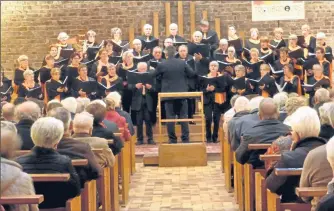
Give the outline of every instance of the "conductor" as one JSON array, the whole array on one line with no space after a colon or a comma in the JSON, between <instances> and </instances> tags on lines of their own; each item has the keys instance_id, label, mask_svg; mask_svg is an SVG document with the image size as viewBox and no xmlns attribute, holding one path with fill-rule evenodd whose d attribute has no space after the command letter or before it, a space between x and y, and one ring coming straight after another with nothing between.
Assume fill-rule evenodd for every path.
<instances>
[{"instance_id":1,"label":"conductor","mask_svg":"<svg viewBox=\"0 0 334 211\"><path fill-rule=\"evenodd\" d=\"M161 92L188 92L187 78L195 75L195 72L182 60L175 58L176 50L174 46L167 46L164 52L167 58L168 59L158 64L155 74L161 78ZM166 98L165 101L165 107L167 119L176 119L176 113L179 113L179 119L186 119L188 112L187 99L183 98L174 98L170 99ZM167 128L169 140L169 143L177 143L177 138L175 132L175 122L167 122ZM181 138L183 143L189 143L189 133L188 122L181 122L181 126L182 134Z\"/></svg>"}]
</instances>

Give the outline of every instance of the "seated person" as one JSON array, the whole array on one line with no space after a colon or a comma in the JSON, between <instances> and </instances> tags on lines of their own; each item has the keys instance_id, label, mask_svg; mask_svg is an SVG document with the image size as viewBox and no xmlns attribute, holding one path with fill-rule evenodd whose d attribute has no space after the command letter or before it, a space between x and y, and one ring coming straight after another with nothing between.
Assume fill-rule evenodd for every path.
<instances>
[{"instance_id":1,"label":"seated person","mask_svg":"<svg viewBox=\"0 0 334 211\"><path fill-rule=\"evenodd\" d=\"M14 105L11 103L5 103L7 104L2 105L1 109L2 113L2 117L7 121L15 123L14 122L14 118L15 118L14 114L15 110L15 105Z\"/></svg>"},{"instance_id":2,"label":"seated person","mask_svg":"<svg viewBox=\"0 0 334 211\"><path fill-rule=\"evenodd\" d=\"M256 144L271 143L280 136L286 136L290 131L289 127L285 125L278 120L279 113L277 107L274 102L272 98L266 98L261 101L259 108L259 115L260 121L256 124L244 132L242 141L240 145L236 151L236 159L239 163L243 164L248 163L252 164L254 168L258 168L263 166L263 162L259 160L259 155L264 153L266 151L260 150L248 150L248 144Z\"/></svg>"},{"instance_id":3,"label":"seated person","mask_svg":"<svg viewBox=\"0 0 334 211\"><path fill-rule=\"evenodd\" d=\"M46 109L46 113L47 113L51 110L58 107L63 107L63 105L57 100L56 99L49 101L47 104Z\"/></svg>"},{"instance_id":4,"label":"seated person","mask_svg":"<svg viewBox=\"0 0 334 211\"><path fill-rule=\"evenodd\" d=\"M77 108L77 104L78 104L76 99L73 97L68 97L63 100L61 100L62 107L63 107L70 112L71 118L73 121Z\"/></svg>"},{"instance_id":5,"label":"seated person","mask_svg":"<svg viewBox=\"0 0 334 211\"><path fill-rule=\"evenodd\" d=\"M279 119L282 123L283 122L287 115L287 113L285 109L285 105L287 100L288 100L288 94L285 92L280 92L276 94L273 97L273 99L278 108L279 112Z\"/></svg>"},{"instance_id":6,"label":"seated person","mask_svg":"<svg viewBox=\"0 0 334 211\"><path fill-rule=\"evenodd\" d=\"M300 107L304 106L308 106L307 98L300 96L296 95L298 96L289 97L287 101L286 102L285 107L287 115L287 116L284 121L284 124L289 125L290 125L289 122L291 118L291 115Z\"/></svg>"},{"instance_id":7,"label":"seated person","mask_svg":"<svg viewBox=\"0 0 334 211\"><path fill-rule=\"evenodd\" d=\"M74 132L72 136L75 140L81 141L90 145L92 149L103 149L103 152L98 154L94 153L97 160L101 167L111 167L114 165L115 159L110 148L109 148L107 140L102 138L96 137L92 137L93 123L94 119L92 115L86 112L82 112L75 115L75 117L73 121L73 132Z\"/></svg>"},{"instance_id":8,"label":"seated person","mask_svg":"<svg viewBox=\"0 0 334 211\"><path fill-rule=\"evenodd\" d=\"M313 103L314 103L314 107L313 107L317 112L319 115L319 108L325 103L330 101L329 92L327 89L321 88L319 89L315 92Z\"/></svg>"},{"instance_id":9,"label":"seated person","mask_svg":"<svg viewBox=\"0 0 334 211\"><path fill-rule=\"evenodd\" d=\"M17 134L17 130L14 124L10 122L6 121L1 121L1 158L1 196L3 197L10 196L35 195L35 192L32 180L27 173L22 172L22 168L19 164L12 160L15 154L15 150L19 150L21 145L20 140ZM24 211L22 210L38 211L38 205L9 205L5 210L15 210Z\"/></svg>"},{"instance_id":10,"label":"seated person","mask_svg":"<svg viewBox=\"0 0 334 211\"><path fill-rule=\"evenodd\" d=\"M333 129L334 123L334 104L333 102L329 102L324 104L319 108L319 114L321 125L321 127L319 137L321 137L327 140L334 136L334 127Z\"/></svg>"},{"instance_id":11,"label":"seated person","mask_svg":"<svg viewBox=\"0 0 334 211\"><path fill-rule=\"evenodd\" d=\"M75 167L75 168L79 175L81 184L81 188L83 188L86 181L97 179L102 175L102 170L97 161L93 153L89 144L71 138L72 128L73 127L71 118L70 113L64 107L60 107L52 110L48 113L48 116L53 117L62 121L64 126L64 131L63 136L59 142L57 146L57 151L61 154L66 155L72 159L88 159L88 165Z\"/></svg>"},{"instance_id":12,"label":"seated person","mask_svg":"<svg viewBox=\"0 0 334 211\"><path fill-rule=\"evenodd\" d=\"M111 139L115 141L114 142L113 144L108 146L112 149L113 154L116 155L120 152L123 147L123 144L120 138L116 137L112 131L112 130L108 129L104 123L103 120L105 119L106 113L106 107L100 103L93 101L86 107L86 111L91 114L92 114L94 118L93 125L92 136L94 137L98 137L103 138L109 140Z\"/></svg>"},{"instance_id":13,"label":"seated person","mask_svg":"<svg viewBox=\"0 0 334 211\"><path fill-rule=\"evenodd\" d=\"M227 132L228 122L232 119L236 112L235 112L234 108L235 102L238 97L241 97L238 95L234 95L231 99L230 101L231 107L232 108L228 110L228 111L224 113L223 118L223 125L224 137L227 137L228 133Z\"/></svg>"},{"instance_id":14,"label":"seated person","mask_svg":"<svg viewBox=\"0 0 334 211\"><path fill-rule=\"evenodd\" d=\"M21 150L29 150L34 147L34 145L30 133L31 135L31 127L36 120L41 117L41 112L39 107L36 103L29 101L28 101L16 106L15 111L15 118L17 122L16 126L18 133L18 134L21 138L22 143Z\"/></svg>"},{"instance_id":15,"label":"seated person","mask_svg":"<svg viewBox=\"0 0 334 211\"><path fill-rule=\"evenodd\" d=\"M327 195L322 198L319 202L316 208L316 211L332 211L334 207L334 190L333 186L334 180L332 177L330 182L329 182L327 187L328 187ZM334 143L334 138L331 138L327 144L326 143L326 148L327 160L330 165L332 173L334 170L334 157L333 153Z\"/></svg>"},{"instance_id":16,"label":"seated person","mask_svg":"<svg viewBox=\"0 0 334 211\"><path fill-rule=\"evenodd\" d=\"M56 150L58 144L64 133L64 127L62 122L52 117L45 117L37 120L33 125L31 129L31 136L35 146L29 154L17 158L17 162L23 167L23 171L30 174L70 174L70 178L69 181L63 182L34 182L36 194L44 194L44 201L39 206L40 209L65 208L67 200L80 194L80 180L73 166L69 157L59 154Z\"/></svg>"},{"instance_id":17,"label":"seated person","mask_svg":"<svg viewBox=\"0 0 334 211\"><path fill-rule=\"evenodd\" d=\"M318 137L320 130L320 121L318 116L315 110L309 107L306 106L298 108L296 112L292 114L290 124L292 131L292 145L290 151L284 152L281 154L281 158L273 168L302 168L305 159L308 153L313 149L326 143L324 139ZM295 202L299 200L295 193L295 188L299 186L299 177L293 176L276 176L274 169L268 170L266 181L267 188L272 192L281 195L281 202L285 203L288 202Z\"/></svg>"}]
</instances>

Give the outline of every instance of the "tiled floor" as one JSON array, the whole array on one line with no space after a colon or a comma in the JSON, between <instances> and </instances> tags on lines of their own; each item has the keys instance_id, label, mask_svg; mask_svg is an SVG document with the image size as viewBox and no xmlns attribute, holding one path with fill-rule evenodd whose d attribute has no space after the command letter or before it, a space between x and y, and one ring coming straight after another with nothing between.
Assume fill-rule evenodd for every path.
<instances>
[{"instance_id":1,"label":"tiled floor","mask_svg":"<svg viewBox=\"0 0 334 211\"><path fill-rule=\"evenodd\" d=\"M143 164L137 164L136 168L137 172L132 177L130 196L129 204L121 209L121 211L237 211L232 194L227 193L224 187L224 177L220 170L220 161L210 161L206 167L175 167L171 168L153 167L144 167Z\"/></svg>"}]
</instances>

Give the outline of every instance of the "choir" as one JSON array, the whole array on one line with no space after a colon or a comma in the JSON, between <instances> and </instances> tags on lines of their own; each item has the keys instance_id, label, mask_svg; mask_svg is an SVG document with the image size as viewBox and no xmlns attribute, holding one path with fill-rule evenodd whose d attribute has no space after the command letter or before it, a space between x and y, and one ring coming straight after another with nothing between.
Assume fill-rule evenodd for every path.
<instances>
[{"instance_id":1,"label":"choir","mask_svg":"<svg viewBox=\"0 0 334 211\"><path fill-rule=\"evenodd\" d=\"M174 23L170 24L169 29L170 35L164 40L162 48L159 44L159 39L152 35L152 26L146 23L143 28L143 34L132 41L132 50L129 41L122 40L122 30L116 27L111 29L111 38L97 43L96 32L89 30L84 39L74 43L65 32L58 33L58 43L50 46L40 68L35 70L29 66L29 60L26 55L22 55L17 59L18 65L14 72L14 77L12 81L1 75L1 101L14 101L17 97L36 98L45 102L55 99L61 100L69 96L93 99L104 99L110 92L117 91L122 95L122 104L123 110L130 113L135 123L141 128L144 121L148 129L149 143L154 143L151 128L156 121L157 93L161 91L162 81L158 74L156 78L154 72L167 57L163 49L174 44L177 50L175 57L185 62L197 75L187 78L188 92L202 91L204 95L204 108L206 121L207 141L217 142L217 134L220 116L230 108L230 100L234 94L247 96L252 95L260 95L264 97L271 97L277 93L283 91L289 93L294 92L300 95L309 94L311 103L316 89L331 87L332 75L332 64L333 56L331 47L326 44L326 36L322 31L312 37L309 25L302 25L301 30L302 35L290 34L287 40L283 39L283 28L275 28L273 32L274 36L271 40L266 36L260 36L257 28L250 28L250 38L245 41L245 46L237 34L236 27L232 25L228 27L228 38L219 40L216 32L210 29L208 21L202 20L199 26L200 30L193 33L191 42L178 34L178 26ZM195 99L188 99L188 119L192 117L195 112ZM135 80L130 80L129 73L147 73L149 77L139 77ZM138 144L143 142L142 128L138 133ZM211 133L211 124L213 120L214 128ZM161 115L165 118L164 109Z\"/></svg>"}]
</instances>

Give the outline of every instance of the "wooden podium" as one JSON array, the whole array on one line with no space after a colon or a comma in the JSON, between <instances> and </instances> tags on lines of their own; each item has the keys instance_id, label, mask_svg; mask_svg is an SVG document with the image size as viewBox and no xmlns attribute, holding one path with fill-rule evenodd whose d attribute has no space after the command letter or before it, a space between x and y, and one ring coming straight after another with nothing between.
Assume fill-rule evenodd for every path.
<instances>
[{"instance_id":1,"label":"wooden podium","mask_svg":"<svg viewBox=\"0 0 334 211\"><path fill-rule=\"evenodd\" d=\"M207 166L207 157L205 141L205 121L204 117L203 104L203 92L183 92L179 93L158 93L158 103L159 107L158 112L158 124L160 137L164 137L163 136L162 131L162 122L190 122L192 121L201 122L202 125L201 130L201 139L202 139L200 143L191 143L169 144L163 144L162 138L161 138L159 142L159 146L158 155L152 156L149 164L152 165L157 164L161 167L191 166ZM199 98L202 109L200 109L200 118L188 119L161 119L161 102L163 98ZM169 137L165 135L166 139ZM144 163L145 165L145 158Z\"/></svg>"}]
</instances>

